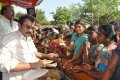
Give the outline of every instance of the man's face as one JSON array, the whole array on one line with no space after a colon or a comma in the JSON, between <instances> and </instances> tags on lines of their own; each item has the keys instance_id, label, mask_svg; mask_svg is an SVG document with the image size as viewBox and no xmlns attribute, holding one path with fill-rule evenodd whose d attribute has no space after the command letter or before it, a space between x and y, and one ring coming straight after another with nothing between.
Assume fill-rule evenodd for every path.
<instances>
[{"instance_id":1,"label":"man's face","mask_svg":"<svg viewBox=\"0 0 120 80\"><path fill-rule=\"evenodd\" d=\"M12 7L11 6L7 6L5 13L5 17L9 19L10 20L12 20L14 17L14 11Z\"/></svg>"},{"instance_id":2,"label":"man's face","mask_svg":"<svg viewBox=\"0 0 120 80\"><path fill-rule=\"evenodd\" d=\"M35 23L32 23L29 19L25 19L23 23L24 24L20 24L20 28L19 29L22 34L26 37L28 37L32 35Z\"/></svg>"}]
</instances>

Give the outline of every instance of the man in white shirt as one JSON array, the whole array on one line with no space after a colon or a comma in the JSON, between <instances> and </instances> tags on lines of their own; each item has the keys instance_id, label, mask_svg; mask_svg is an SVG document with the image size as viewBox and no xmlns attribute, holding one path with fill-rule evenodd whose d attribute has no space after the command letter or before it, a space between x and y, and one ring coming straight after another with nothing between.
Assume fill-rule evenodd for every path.
<instances>
[{"instance_id":1,"label":"man in white shirt","mask_svg":"<svg viewBox=\"0 0 120 80\"><path fill-rule=\"evenodd\" d=\"M13 18L14 18L14 11L13 8L10 5L5 5L1 8L1 15L0 15L0 40L1 40L2 37L6 34L10 32L12 32L18 30L18 23L16 21L13 21ZM0 80L2 78L2 73L0 72ZM0 46L2 46L0 45ZM1 42L1 41L0 41Z\"/></svg>"},{"instance_id":2,"label":"man in white shirt","mask_svg":"<svg viewBox=\"0 0 120 80\"><path fill-rule=\"evenodd\" d=\"M14 11L12 7L13 6L8 5L4 5L1 10L1 13L2 17L0 19L0 38L6 34L10 32L12 32L18 30L18 23L17 22L13 20L14 16Z\"/></svg>"},{"instance_id":3,"label":"man in white shirt","mask_svg":"<svg viewBox=\"0 0 120 80\"><path fill-rule=\"evenodd\" d=\"M24 74L31 70L32 69L37 69L42 67L46 67L45 63L43 63L44 61L39 60L36 56L35 54L38 54L37 49L36 49L32 39L31 37L33 30L34 21L35 21L33 17L29 15L25 15L21 17L20 16L19 23L19 30L14 32L9 33L5 36L2 38L1 42L2 46L0 50L1 55L0 56L0 62L1 60L0 68L3 73L3 80L16 80L23 79ZM41 57L45 57L44 58L48 56L48 57L52 56L50 55L41 54ZM40 55L39 56L40 58Z\"/></svg>"}]
</instances>

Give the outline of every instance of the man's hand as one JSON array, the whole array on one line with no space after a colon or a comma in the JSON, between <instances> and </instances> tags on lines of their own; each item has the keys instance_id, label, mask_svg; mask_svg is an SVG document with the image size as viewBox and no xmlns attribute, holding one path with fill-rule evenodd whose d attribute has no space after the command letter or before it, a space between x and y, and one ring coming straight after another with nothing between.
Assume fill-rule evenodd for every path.
<instances>
[{"instance_id":1,"label":"man's hand","mask_svg":"<svg viewBox=\"0 0 120 80\"><path fill-rule=\"evenodd\" d=\"M48 59L52 59L60 57L57 55L59 54L52 53L50 53L46 56L48 56Z\"/></svg>"},{"instance_id":2,"label":"man's hand","mask_svg":"<svg viewBox=\"0 0 120 80\"><path fill-rule=\"evenodd\" d=\"M45 66L45 65L40 59L39 61L34 63L30 63L31 70L32 69L37 69Z\"/></svg>"},{"instance_id":3,"label":"man's hand","mask_svg":"<svg viewBox=\"0 0 120 80\"><path fill-rule=\"evenodd\" d=\"M51 60L43 59L45 60L41 60L44 64L45 66L43 67L56 67L57 65L57 63L52 60Z\"/></svg>"}]
</instances>

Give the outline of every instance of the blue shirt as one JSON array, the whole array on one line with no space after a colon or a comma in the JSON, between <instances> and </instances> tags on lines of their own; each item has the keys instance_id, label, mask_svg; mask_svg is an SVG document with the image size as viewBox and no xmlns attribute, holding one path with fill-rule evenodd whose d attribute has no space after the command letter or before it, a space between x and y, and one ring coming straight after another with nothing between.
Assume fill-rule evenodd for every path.
<instances>
[{"instance_id":1,"label":"blue shirt","mask_svg":"<svg viewBox=\"0 0 120 80\"><path fill-rule=\"evenodd\" d=\"M74 33L71 38L72 39L70 40L74 42L74 49L73 50L75 56L76 54L77 56L78 52L85 41L88 40L88 35L86 34L81 35L83 36L78 37L77 33Z\"/></svg>"}]
</instances>

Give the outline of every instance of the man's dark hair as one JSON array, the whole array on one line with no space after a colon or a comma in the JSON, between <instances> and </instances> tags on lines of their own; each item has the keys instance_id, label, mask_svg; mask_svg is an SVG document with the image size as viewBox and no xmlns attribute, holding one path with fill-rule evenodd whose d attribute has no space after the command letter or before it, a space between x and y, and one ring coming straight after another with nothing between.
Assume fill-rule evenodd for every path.
<instances>
[{"instance_id":1,"label":"man's dark hair","mask_svg":"<svg viewBox=\"0 0 120 80\"><path fill-rule=\"evenodd\" d=\"M20 17L18 22L21 24L23 24L25 20L25 19L29 19L32 23L35 22L35 18L31 15L27 14L25 15L24 15Z\"/></svg>"}]
</instances>

